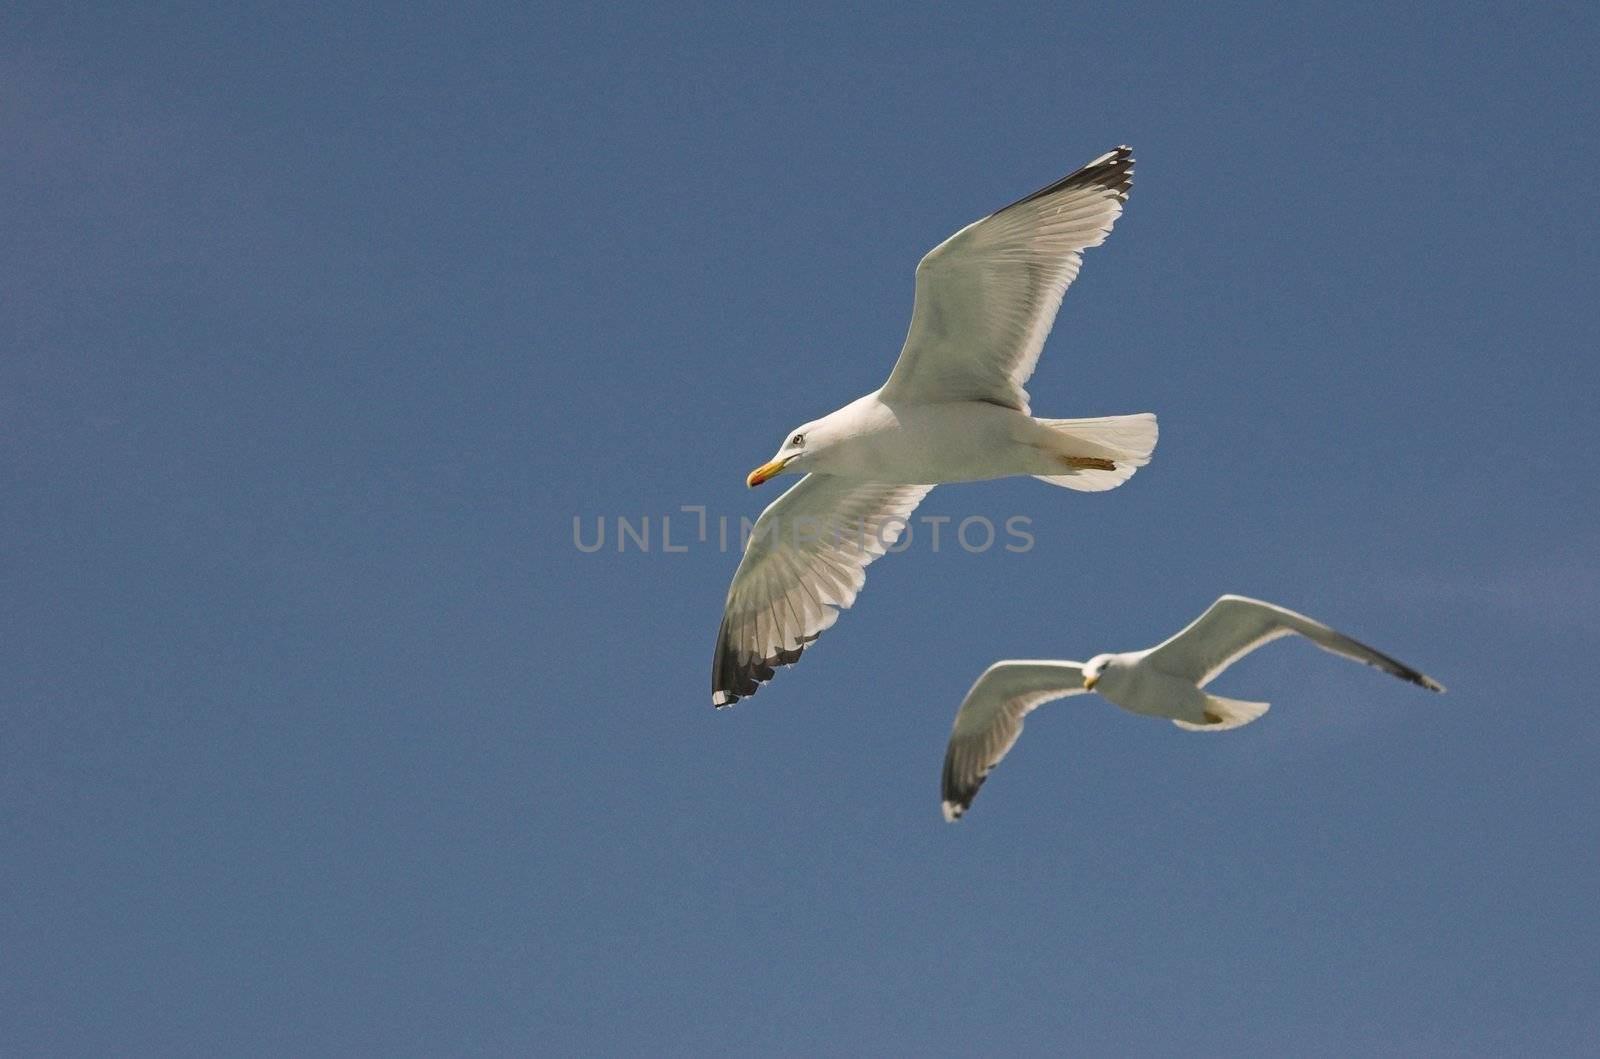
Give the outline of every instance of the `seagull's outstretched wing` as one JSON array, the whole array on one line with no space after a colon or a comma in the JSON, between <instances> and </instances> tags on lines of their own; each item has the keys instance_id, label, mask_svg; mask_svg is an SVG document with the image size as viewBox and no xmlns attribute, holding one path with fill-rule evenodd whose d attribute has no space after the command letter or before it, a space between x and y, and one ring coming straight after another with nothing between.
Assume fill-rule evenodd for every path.
<instances>
[{"instance_id":1,"label":"seagull's outstretched wing","mask_svg":"<svg viewBox=\"0 0 1600 1059\"><path fill-rule=\"evenodd\" d=\"M1082 666L1074 661L1010 661L995 662L974 684L958 711L947 749L942 776L942 806L946 821L957 821L967 809L992 769L1002 760L1020 736L1025 715L1042 704L1067 696L1085 692Z\"/></svg>"},{"instance_id":2,"label":"seagull's outstretched wing","mask_svg":"<svg viewBox=\"0 0 1600 1059\"><path fill-rule=\"evenodd\" d=\"M1102 243L1120 214L1132 181L1133 157L1125 145L1101 156L1077 171L954 234L922 258L917 270L913 317L901 356L880 393L884 400L923 403L958 400L984 401L1028 412L1028 397L1023 387L1033 371L1066 289L1079 272L1082 250Z\"/></svg>"},{"instance_id":3,"label":"seagull's outstretched wing","mask_svg":"<svg viewBox=\"0 0 1600 1059\"><path fill-rule=\"evenodd\" d=\"M1427 675L1303 615L1269 603L1232 594L1219 598L1195 622L1145 655L1145 661L1162 672L1191 681L1202 688L1235 661L1263 644L1290 634L1300 634L1327 651L1373 666L1411 683L1439 693L1445 689Z\"/></svg>"},{"instance_id":4,"label":"seagull's outstretched wing","mask_svg":"<svg viewBox=\"0 0 1600 1059\"><path fill-rule=\"evenodd\" d=\"M865 579L864 568L899 539L908 517L932 486L879 484L814 474L804 478L767 507L757 522L729 590L715 649L712 678L712 703L721 708L752 694L775 674L774 666L796 662L807 645L835 622L839 611L852 605Z\"/></svg>"}]
</instances>

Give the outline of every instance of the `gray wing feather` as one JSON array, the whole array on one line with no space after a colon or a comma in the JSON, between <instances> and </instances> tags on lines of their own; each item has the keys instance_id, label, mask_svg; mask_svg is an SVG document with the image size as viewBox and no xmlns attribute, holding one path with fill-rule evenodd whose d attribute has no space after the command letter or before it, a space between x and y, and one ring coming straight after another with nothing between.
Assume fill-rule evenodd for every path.
<instances>
[{"instance_id":1,"label":"gray wing feather","mask_svg":"<svg viewBox=\"0 0 1600 1059\"><path fill-rule=\"evenodd\" d=\"M1144 659L1158 670L1204 686L1242 656L1273 640L1292 634L1302 635L1325 650L1374 667L1434 692L1445 688L1421 672L1304 615L1273 604L1241 596L1227 595L1220 598L1189 626L1149 652Z\"/></svg>"}]
</instances>

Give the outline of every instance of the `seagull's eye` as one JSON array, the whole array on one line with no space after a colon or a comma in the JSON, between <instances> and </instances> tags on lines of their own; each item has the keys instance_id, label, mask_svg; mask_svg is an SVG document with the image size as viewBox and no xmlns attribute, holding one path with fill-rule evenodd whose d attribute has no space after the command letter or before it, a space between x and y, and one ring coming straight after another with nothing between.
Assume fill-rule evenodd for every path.
<instances>
[{"instance_id":1,"label":"seagull's eye","mask_svg":"<svg viewBox=\"0 0 1600 1059\"><path fill-rule=\"evenodd\" d=\"M805 437L803 433L797 433L791 438L790 443L793 447L803 447L805 443Z\"/></svg>"}]
</instances>

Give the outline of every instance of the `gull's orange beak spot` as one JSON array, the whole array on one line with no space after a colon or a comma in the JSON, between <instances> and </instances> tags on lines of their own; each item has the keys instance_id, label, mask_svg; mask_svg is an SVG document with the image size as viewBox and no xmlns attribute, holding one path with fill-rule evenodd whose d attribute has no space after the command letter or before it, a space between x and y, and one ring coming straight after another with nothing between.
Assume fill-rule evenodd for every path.
<instances>
[{"instance_id":1,"label":"gull's orange beak spot","mask_svg":"<svg viewBox=\"0 0 1600 1059\"><path fill-rule=\"evenodd\" d=\"M755 469L747 477L747 486L753 488L778 475L783 469L787 460L774 460Z\"/></svg>"},{"instance_id":2,"label":"gull's orange beak spot","mask_svg":"<svg viewBox=\"0 0 1600 1059\"><path fill-rule=\"evenodd\" d=\"M1085 677L1083 686L1086 691L1093 691L1093 690L1099 679L1098 675L1093 676L1087 676Z\"/></svg>"}]
</instances>

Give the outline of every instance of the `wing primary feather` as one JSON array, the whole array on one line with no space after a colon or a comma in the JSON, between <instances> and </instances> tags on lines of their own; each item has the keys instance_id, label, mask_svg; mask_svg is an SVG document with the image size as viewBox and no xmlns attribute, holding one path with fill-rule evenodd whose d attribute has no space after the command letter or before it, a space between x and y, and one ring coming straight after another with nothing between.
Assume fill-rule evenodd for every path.
<instances>
[{"instance_id":1,"label":"wing primary feather","mask_svg":"<svg viewBox=\"0 0 1600 1059\"><path fill-rule=\"evenodd\" d=\"M1067 189L1079 187L1098 186L1116 194L1125 201L1131 187L1134 164L1131 147L1121 145L1056 181L996 211L996 215Z\"/></svg>"}]
</instances>

